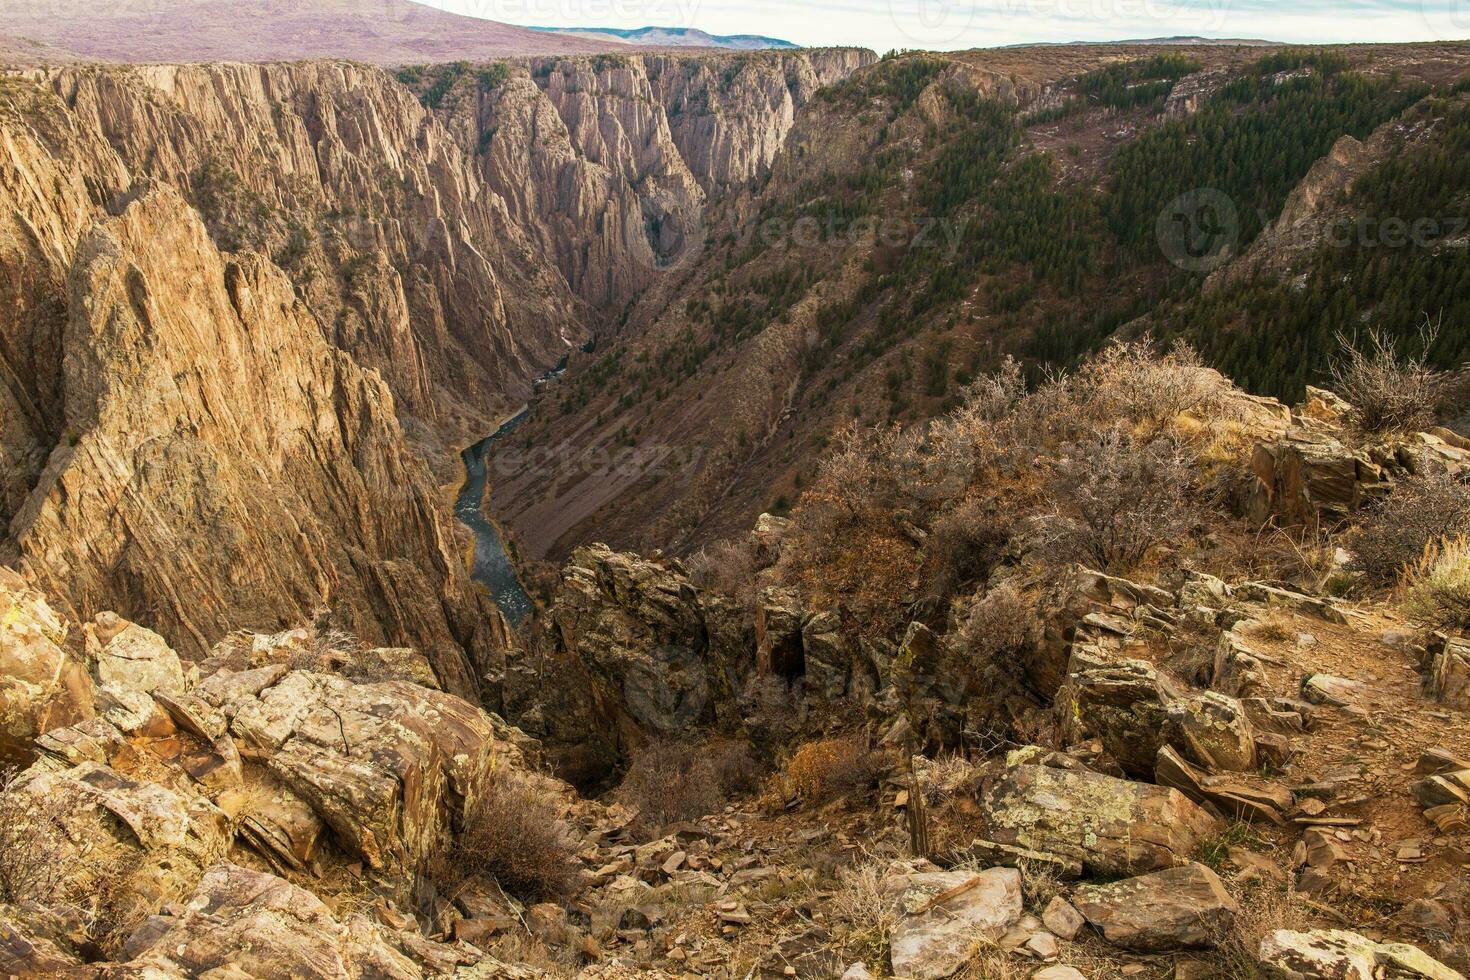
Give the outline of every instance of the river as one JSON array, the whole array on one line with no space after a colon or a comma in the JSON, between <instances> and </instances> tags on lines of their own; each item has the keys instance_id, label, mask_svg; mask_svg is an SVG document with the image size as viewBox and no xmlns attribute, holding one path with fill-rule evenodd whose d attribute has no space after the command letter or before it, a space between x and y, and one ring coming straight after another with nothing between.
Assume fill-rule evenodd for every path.
<instances>
[{"instance_id":1,"label":"river","mask_svg":"<svg viewBox=\"0 0 1470 980\"><path fill-rule=\"evenodd\" d=\"M505 546L499 529L485 512L486 490L495 443L515 430L529 418L531 409L529 404L502 423L494 433L463 451L462 456L466 478L455 505L456 518L473 532L475 540L471 572L473 579L487 589L512 625L520 625L534 609L534 603L520 582L512 560ZM560 377L566 370L568 358L564 357L555 368L535 380L532 388L538 388Z\"/></svg>"}]
</instances>

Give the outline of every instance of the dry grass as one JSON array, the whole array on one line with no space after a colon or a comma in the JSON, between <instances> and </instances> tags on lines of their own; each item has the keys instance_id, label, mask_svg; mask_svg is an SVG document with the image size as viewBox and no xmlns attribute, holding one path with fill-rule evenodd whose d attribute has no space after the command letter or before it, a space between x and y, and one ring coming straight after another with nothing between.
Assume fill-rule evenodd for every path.
<instances>
[{"instance_id":1,"label":"dry grass","mask_svg":"<svg viewBox=\"0 0 1470 980\"><path fill-rule=\"evenodd\" d=\"M1272 643L1284 643L1294 641L1298 631L1290 616L1274 608L1260 620L1249 626L1249 632L1252 638Z\"/></svg>"},{"instance_id":2,"label":"dry grass","mask_svg":"<svg viewBox=\"0 0 1470 980\"><path fill-rule=\"evenodd\" d=\"M1314 928L1314 916L1296 893L1285 886L1261 883L1236 896L1240 909L1232 929L1218 940L1214 958L1223 980L1259 980L1265 976L1258 963L1257 956L1261 941L1270 933L1279 929L1301 930Z\"/></svg>"},{"instance_id":3,"label":"dry grass","mask_svg":"<svg viewBox=\"0 0 1470 980\"><path fill-rule=\"evenodd\" d=\"M507 892L525 901L561 900L575 893L578 883L578 867L557 802L523 778L508 773L499 777L467 813L457 841L428 872L440 892L452 896L471 879L492 879Z\"/></svg>"},{"instance_id":4,"label":"dry grass","mask_svg":"<svg viewBox=\"0 0 1470 980\"><path fill-rule=\"evenodd\" d=\"M1424 627L1457 631L1470 630L1470 540L1461 536L1451 540L1433 542L1427 546L1419 561L1406 571L1403 609L1410 620Z\"/></svg>"},{"instance_id":5,"label":"dry grass","mask_svg":"<svg viewBox=\"0 0 1470 980\"><path fill-rule=\"evenodd\" d=\"M871 858L838 871L837 885L828 905L828 913L841 926L840 937L844 947L851 955L865 963L877 975L886 974L890 935L897 921L897 914L883 896L881 888L888 863L886 859Z\"/></svg>"},{"instance_id":6,"label":"dry grass","mask_svg":"<svg viewBox=\"0 0 1470 980\"><path fill-rule=\"evenodd\" d=\"M879 775L888 768L888 759L883 753L868 750L853 739L833 738L808 743L797 749L784 768L781 778L786 785L808 803L823 802L848 795L870 787Z\"/></svg>"},{"instance_id":7,"label":"dry grass","mask_svg":"<svg viewBox=\"0 0 1470 980\"><path fill-rule=\"evenodd\" d=\"M669 824L696 819L719 811L734 794L754 790L758 784L757 766L746 744L731 740L714 740L704 743L665 741L651 744L636 753L616 796L623 803L638 810L640 828L652 834Z\"/></svg>"}]
</instances>

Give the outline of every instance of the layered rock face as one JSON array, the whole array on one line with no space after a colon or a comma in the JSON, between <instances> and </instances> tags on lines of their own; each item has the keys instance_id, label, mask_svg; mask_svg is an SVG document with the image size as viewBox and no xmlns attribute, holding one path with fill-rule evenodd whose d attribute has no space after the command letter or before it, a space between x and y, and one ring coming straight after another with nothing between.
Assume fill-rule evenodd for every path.
<instances>
[{"instance_id":1,"label":"layered rock face","mask_svg":"<svg viewBox=\"0 0 1470 980\"><path fill-rule=\"evenodd\" d=\"M707 241L706 204L767 173L795 124L797 111L823 86L839 81L874 60L872 54L855 48L698 58L658 55L531 60L528 75L516 71L506 83L474 99L474 127L481 144L484 177L580 298L611 315L670 268L691 262ZM468 104L454 114L468 130Z\"/></svg>"},{"instance_id":2,"label":"layered rock face","mask_svg":"<svg viewBox=\"0 0 1470 980\"><path fill-rule=\"evenodd\" d=\"M0 301L15 314L0 320L0 516L10 533L2 551L83 620L108 607L160 629L195 658L235 627L282 628L323 607L372 646L421 649L448 691L474 693L473 669L496 663L506 629L468 584L426 459L440 483L453 481L458 448L488 431L602 315L586 301L615 305L659 275L662 263L701 243L706 197L760 172L789 128L793 107L870 56L855 51L772 56L583 60L514 67L504 85L469 79L475 111L431 110L389 74L367 66L333 63L68 68L7 76L0 88Z\"/></svg>"},{"instance_id":3,"label":"layered rock face","mask_svg":"<svg viewBox=\"0 0 1470 980\"><path fill-rule=\"evenodd\" d=\"M43 81L62 99L79 129L103 136L133 179L146 176L175 185L201 211L217 244L229 251L251 246L268 254L290 273L329 341L385 376L404 416L422 420L458 447L526 393L528 383L578 340L584 315L554 272L545 268L497 195L476 173L472 153L402 86L381 70L337 62L290 65L201 65L62 71Z\"/></svg>"},{"instance_id":4,"label":"layered rock face","mask_svg":"<svg viewBox=\"0 0 1470 980\"><path fill-rule=\"evenodd\" d=\"M478 607L444 533L433 489L421 464L406 450L387 385L327 343L283 273L255 254L229 258L216 250L196 214L171 189L147 191L117 218L88 231L77 246L68 285L65 355L59 382L67 440L54 451L33 492L11 522L14 555L31 575L83 619L114 605L181 638L182 648L201 655L214 639L246 623L269 625L331 607L352 630L389 645L422 644L447 688L473 694L475 681L462 652L479 625Z\"/></svg>"}]
</instances>

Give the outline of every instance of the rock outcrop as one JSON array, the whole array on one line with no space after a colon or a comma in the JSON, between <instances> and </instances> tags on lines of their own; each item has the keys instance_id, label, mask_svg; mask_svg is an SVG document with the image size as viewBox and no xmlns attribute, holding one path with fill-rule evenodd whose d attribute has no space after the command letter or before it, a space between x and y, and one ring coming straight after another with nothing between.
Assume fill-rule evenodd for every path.
<instances>
[{"instance_id":1,"label":"rock outcrop","mask_svg":"<svg viewBox=\"0 0 1470 980\"><path fill-rule=\"evenodd\" d=\"M64 648L69 625L52 610L42 595L26 586L25 581L7 569L0 569L0 756L10 762L28 757L30 741L43 733L82 720L94 713L95 685L84 664Z\"/></svg>"},{"instance_id":2,"label":"rock outcrop","mask_svg":"<svg viewBox=\"0 0 1470 980\"><path fill-rule=\"evenodd\" d=\"M131 202L120 216L91 230L79 244L69 283L67 349L60 383L70 440L53 453L44 474L11 525L15 556L27 572L82 619L109 608L148 620L195 657L232 629L248 624L310 619L317 607L329 607L352 631L387 645L418 645L427 652L445 688L473 696L477 685L463 649L476 632L479 606L446 537L439 506L421 463L407 451L389 392L379 379L327 344L284 274L256 255L229 258L216 251L200 220L174 192L160 187Z\"/></svg>"},{"instance_id":3,"label":"rock outcrop","mask_svg":"<svg viewBox=\"0 0 1470 980\"><path fill-rule=\"evenodd\" d=\"M360 915L340 922L318 897L276 876L229 864L213 866L203 877L191 898L175 911L150 918L127 939L126 949L131 958L123 970L166 976L197 976L223 970L242 976L378 977L405 980L424 976L420 968L390 944L381 929Z\"/></svg>"},{"instance_id":4,"label":"rock outcrop","mask_svg":"<svg viewBox=\"0 0 1470 980\"><path fill-rule=\"evenodd\" d=\"M1079 862L1086 872L1114 875L1139 874L1184 865L1190 861L1197 843L1217 830L1219 822L1175 790L1087 772L1023 764L1005 771L985 792L980 803L986 839L999 844Z\"/></svg>"},{"instance_id":5,"label":"rock outcrop","mask_svg":"<svg viewBox=\"0 0 1470 980\"><path fill-rule=\"evenodd\" d=\"M494 726L484 713L459 698L402 681L358 685L339 678L294 671L256 692L228 686L228 676L202 690L200 696L223 712L243 758L263 764L294 796L305 802L333 832L338 843L374 870L401 875L410 873L447 846L451 831L482 792L501 753L516 751L497 740Z\"/></svg>"},{"instance_id":6,"label":"rock outcrop","mask_svg":"<svg viewBox=\"0 0 1470 980\"><path fill-rule=\"evenodd\" d=\"M1193 863L1101 886L1082 886L1072 898L1084 917L1113 945L1139 952L1152 953L1213 946L1228 934L1239 908L1215 872L1199 864Z\"/></svg>"},{"instance_id":7,"label":"rock outcrop","mask_svg":"<svg viewBox=\"0 0 1470 980\"><path fill-rule=\"evenodd\" d=\"M734 691L728 666L712 646L699 594L676 563L617 553L599 545L579 550L564 568L547 617L546 659L524 656L508 666L503 695L506 713L560 754L564 773L575 780L603 778L622 753L657 737L677 736L731 715Z\"/></svg>"}]
</instances>

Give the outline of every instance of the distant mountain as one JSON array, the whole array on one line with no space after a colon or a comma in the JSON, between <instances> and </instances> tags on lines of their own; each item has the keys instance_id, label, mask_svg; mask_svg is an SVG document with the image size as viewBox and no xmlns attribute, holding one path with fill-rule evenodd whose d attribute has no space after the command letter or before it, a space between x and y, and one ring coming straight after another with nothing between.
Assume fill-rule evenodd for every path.
<instances>
[{"instance_id":1,"label":"distant mountain","mask_svg":"<svg viewBox=\"0 0 1470 980\"><path fill-rule=\"evenodd\" d=\"M8 39L28 39L22 43L0 43L0 60L15 62L86 60L130 63L228 61L265 61L342 58L387 65L462 60L484 60L512 55L592 53L625 46L628 42L555 34L448 12L408 0L124 0L100 5L86 0L55 0L41 5L29 0L0 0L0 20Z\"/></svg>"},{"instance_id":2,"label":"distant mountain","mask_svg":"<svg viewBox=\"0 0 1470 980\"><path fill-rule=\"evenodd\" d=\"M785 40L757 35L712 35L699 29L649 26L637 29L533 27L532 30L548 33L573 36L589 40L638 45L648 47L710 47L740 50L777 49L795 49L801 46Z\"/></svg>"},{"instance_id":3,"label":"distant mountain","mask_svg":"<svg viewBox=\"0 0 1470 980\"><path fill-rule=\"evenodd\" d=\"M1138 45L1161 46L1194 46L1267 47L1283 46L1282 42L1260 39L1238 38L1210 38L1198 36L1171 36L1148 39L1131 39L1100 41L1030 42L1006 47L1047 47L1093 45Z\"/></svg>"}]
</instances>

